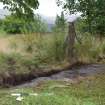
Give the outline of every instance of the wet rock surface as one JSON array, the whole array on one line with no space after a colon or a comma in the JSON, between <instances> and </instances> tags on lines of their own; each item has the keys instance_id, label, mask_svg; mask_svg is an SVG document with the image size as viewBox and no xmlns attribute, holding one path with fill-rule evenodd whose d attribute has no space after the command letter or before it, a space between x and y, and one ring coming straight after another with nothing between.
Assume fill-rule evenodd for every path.
<instances>
[{"instance_id":1,"label":"wet rock surface","mask_svg":"<svg viewBox=\"0 0 105 105\"><path fill-rule=\"evenodd\" d=\"M105 64L89 64L91 65L86 65L74 68L76 67L74 67L71 69L65 70L55 74L49 75L51 76L44 77L40 77L30 81L31 82L28 82L18 86L15 86L19 88L20 87L33 87L34 85L34 87L43 82L51 80L63 81L67 81L72 82L74 80L78 79L79 77L83 78L81 77L93 76L97 74L101 74L105 73Z\"/></svg>"}]
</instances>

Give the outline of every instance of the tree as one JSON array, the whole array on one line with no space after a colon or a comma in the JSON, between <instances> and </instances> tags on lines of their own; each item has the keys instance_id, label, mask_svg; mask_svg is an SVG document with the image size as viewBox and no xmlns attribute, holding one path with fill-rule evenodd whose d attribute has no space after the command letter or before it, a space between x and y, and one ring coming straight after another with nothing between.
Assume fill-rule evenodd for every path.
<instances>
[{"instance_id":1,"label":"tree","mask_svg":"<svg viewBox=\"0 0 105 105\"><path fill-rule=\"evenodd\" d=\"M56 18L54 30L56 32L58 32L63 33L61 32L65 33L66 25L66 20L64 16L64 13L62 11L60 16L57 15Z\"/></svg>"},{"instance_id":2,"label":"tree","mask_svg":"<svg viewBox=\"0 0 105 105\"><path fill-rule=\"evenodd\" d=\"M2 26L4 30L5 31L10 34L15 34L26 33L27 35L27 33L42 32L47 32L47 24L43 21L45 20L41 20L43 19L38 15L34 15L34 20L32 21L23 21L25 20L21 18L21 19L17 17L17 18L13 15L9 15L11 16L7 16L5 19L1 20L2 24Z\"/></svg>"},{"instance_id":3,"label":"tree","mask_svg":"<svg viewBox=\"0 0 105 105\"><path fill-rule=\"evenodd\" d=\"M58 6L62 6L63 9L67 11L71 14L72 14L78 10L76 10L77 6L76 1L78 0L57 0L57 4Z\"/></svg>"},{"instance_id":4,"label":"tree","mask_svg":"<svg viewBox=\"0 0 105 105\"><path fill-rule=\"evenodd\" d=\"M90 30L89 28L90 32L91 32L91 22L94 16L94 14L95 4L96 0L64 0L64 3L62 0L58 0L57 4L58 2L58 5L62 5L62 7L66 12L67 10L69 14L73 14L78 12L82 12L82 16L85 17L86 21L89 25Z\"/></svg>"},{"instance_id":5,"label":"tree","mask_svg":"<svg viewBox=\"0 0 105 105\"><path fill-rule=\"evenodd\" d=\"M94 18L92 22L93 26L93 28L96 34L99 34L99 36L104 36L105 38L105 1L103 0L97 0L96 5L95 15Z\"/></svg>"},{"instance_id":6,"label":"tree","mask_svg":"<svg viewBox=\"0 0 105 105\"><path fill-rule=\"evenodd\" d=\"M57 0L57 4L62 6L62 7L64 10L69 12L69 14L73 14L79 12L83 13L82 14L82 18L83 17L85 21L83 21L87 24L89 32L92 33L99 34L100 36L104 36L105 34L105 1L103 0Z\"/></svg>"},{"instance_id":7,"label":"tree","mask_svg":"<svg viewBox=\"0 0 105 105\"><path fill-rule=\"evenodd\" d=\"M14 13L14 15L19 17L21 18L28 19L26 18L30 19L33 19L34 18L34 14L33 10L38 8L39 4L38 0L0 0L1 3L3 3L4 7L5 8L12 12L13 15Z\"/></svg>"}]
</instances>

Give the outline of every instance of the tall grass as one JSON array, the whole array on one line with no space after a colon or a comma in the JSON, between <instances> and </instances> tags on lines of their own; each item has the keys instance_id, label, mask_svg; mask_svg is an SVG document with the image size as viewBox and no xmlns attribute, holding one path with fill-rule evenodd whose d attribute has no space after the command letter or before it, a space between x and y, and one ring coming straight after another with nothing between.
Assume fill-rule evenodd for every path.
<instances>
[{"instance_id":1,"label":"tall grass","mask_svg":"<svg viewBox=\"0 0 105 105\"><path fill-rule=\"evenodd\" d=\"M80 34L81 38L81 44L77 42L76 42L75 46L79 60L81 61L92 62L96 62L99 61L97 60L101 58L104 60L101 62L104 62L105 50L105 40L104 42L105 39L103 38L103 42L100 42L98 38L91 35L87 33L81 36Z\"/></svg>"},{"instance_id":2,"label":"tall grass","mask_svg":"<svg viewBox=\"0 0 105 105\"><path fill-rule=\"evenodd\" d=\"M49 35L31 34L27 34L29 35L24 35L18 36L20 35L15 36L11 36L12 38L9 37L10 45L10 49L5 52L1 52L0 55L0 72L15 72L19 73L30 72L31 70L35 70L37 68L42 68L54 65L58 65L60 63L64 61L65 57L65 51L63 47L64 39L64 35L60 34L55 35L49 34Z\"/></svg>"},{"instance_id":3,"label":"tall grass","mask_svg":"<svg viewBox=\"0 0 105 105\"><path fill-rule=\"evenodd\" d=\"M14 46L11 48L15 49L15 52L17 47L17 51L19 48L21 52L19 53L24 54L26 54L28 56L32 56L36 57L36 58L46 62L48 63L50 61L54 62L57 61L63 61L65 56L64 43L64 35L62 34L53 34L55 35L49 34L45 35L37 34L30 34L26 35L19 36L22 37L18 40L19 44L18 45L17 40L15 44L14 41L10 41L14 43L11 43L11 46Z\"/></svg>"},{"instance_id":4,"label":"tall grass","mask_svg":"<svg viewBox=\"0 0 105 105\"><path fill-rule=\"evenodd\" d=\"M14 56L15 52L17 56L21 56L20 58L24 59L23 61L27 64L23 64L26 65L30 66L33 68L37 68L50 65L54 65L62 63L64 61L66 61L65 44L65 35L61 33L56 33L52 34L49 34L45 35L41 34L36 34L20 35L12 37L10 42L11 44L11 48L12 53L10 51L8 54L4 54L4 56L10 57L14 59L16 58ZM101 44L98 38L97 38L88 34L83 34L85 35L78 35L78 37L81 37L81 44L77 41L76 40L75 47L76 53L79 61L92 63L101 62L105 62L105 43L103 38L103 42ZM20 59L18 63L22 61ZM14 61L18 61L17 59ZM1 57L2 55L2 54L0 55ZM13 52L14 54L12 54ZM20 64L22 64L21 62Z\"/></svg>"}]
</instances>

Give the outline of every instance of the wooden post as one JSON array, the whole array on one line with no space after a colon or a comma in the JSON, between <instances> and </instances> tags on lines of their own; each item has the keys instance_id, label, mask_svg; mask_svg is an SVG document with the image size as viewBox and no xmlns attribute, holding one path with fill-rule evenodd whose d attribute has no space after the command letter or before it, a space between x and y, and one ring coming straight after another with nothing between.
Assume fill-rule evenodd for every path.
<instances>
[{"instance_id":1,"label":"wooden post","mask_svg":"<svg viewBox=\"0 0 105 105\"><path fill-rule=\"evenodd\" d=\"M69 22L69 28L68 26L69 30L68 28L68 34L67 47L67 59L71 64L76 63L77 59L76 60L76 56L75 52L76 54L74 46L75 44L75 40L76 34L75 29L74 22Z\"/></svg>"}]
</instances>

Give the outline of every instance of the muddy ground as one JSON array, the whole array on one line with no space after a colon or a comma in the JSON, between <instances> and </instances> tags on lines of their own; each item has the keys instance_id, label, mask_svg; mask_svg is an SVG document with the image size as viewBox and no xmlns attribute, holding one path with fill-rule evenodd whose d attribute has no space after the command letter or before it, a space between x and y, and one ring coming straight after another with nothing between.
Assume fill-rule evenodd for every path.
<instances>
[{"instance_id":1,"label":"muddy ground","mask_svg":"<svg viewBox=\"0 0 105 105\"><path fill-rule=\"evenodd\" d=\"M77 63L79 64L75 64L67 67L61 70L62 69L52 70L46 70L42 71L41 69L41 71L39 70L31 72L26 74L27 73L22 74L8 73L0 74L0 86L3 87L7 87L7 88L12 86L27 87L31 87L37 85L41 82L52 80L63 81L75 82L75 80L77 81L88 76L92 76L98 74L105 73L105 64L81 64Z\"/></svg>"},{"instance_id":2,"label":"muddy ground","mask_svg":"<svg viewBox=\"0 0 105 105\"><path fill-rule=\"evenodd\" d=\"M34 79L31 81L21 85L17 86L18 88L21 87L31 87L36 86L41 83L46 81L53 80L60 81L64 81L73 83L77 83L81 81L81 79L83 79L89 76L93 76L99 74L101 74L105 73L105 64L91 64L87 65L84 65L73 67L70 69L59 72L55 74L49 75L51 76L41 77Z\"/></svg>"}]
</instances>

